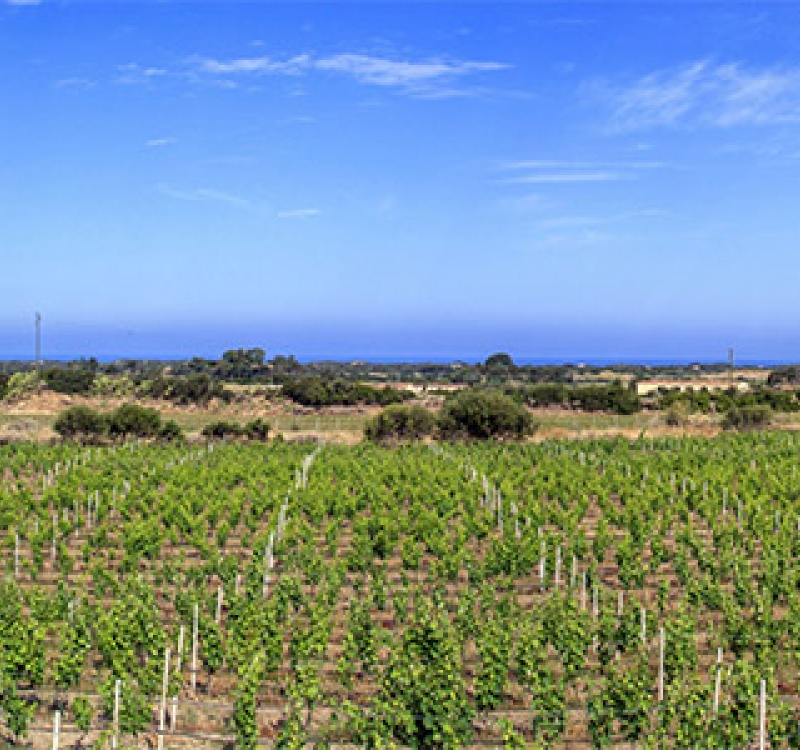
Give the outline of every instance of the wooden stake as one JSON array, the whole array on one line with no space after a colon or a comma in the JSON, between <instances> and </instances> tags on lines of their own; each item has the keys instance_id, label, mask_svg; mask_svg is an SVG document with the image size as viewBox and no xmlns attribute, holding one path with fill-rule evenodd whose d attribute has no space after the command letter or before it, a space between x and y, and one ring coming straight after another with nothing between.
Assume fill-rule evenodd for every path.
<instances>
[{"instance_id":1,"label":"wooden stake","mask_svg":"<svg viewBox=\"0 0 800 750\"><path fill-rule=\"evenodd\" d=\"M759 710L759 750L766 750L766 682L762 679L760 683Z\"/></svg>"},{"instance_id":2,"label":"wooden stake","mask_svg":"<svg viewBox=\"0 0 800 750\"><path fill-rule=\"evenodd\" d=\"M715 718L718 714L720 697L722 666L722 648L720 647L717 652L717 657L715 681L713 704L713 711Z\"/></svg>"},{"instance_id":3,"label":"wooden stake","mask_svg":"<svg viewBox=\"0 0 800 750\"><path fill-rule=\"evenodd\" d=\"M219 584L217 592L216 617L215 616L216 622L219 626L221 620L221 616L223 600L223 586Z\"/></svg>"}]
</instances>

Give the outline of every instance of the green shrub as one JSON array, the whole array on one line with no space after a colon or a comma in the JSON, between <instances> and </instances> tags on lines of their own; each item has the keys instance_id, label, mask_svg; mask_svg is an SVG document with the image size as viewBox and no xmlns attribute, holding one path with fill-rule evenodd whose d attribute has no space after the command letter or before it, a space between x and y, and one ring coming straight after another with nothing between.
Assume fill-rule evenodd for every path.
<instances>
[{"instance_id":1,"label":"green shrub","mask_svg":"<svg viewBox=\"0 0 800 750\"><path fill-rule=\"evenodd\" d=\"M768 426L771 421L773 413L771 407L764 405L748 405L750 406L732 407L724 414L723 425L724 429L734 429L738 430L757 429Z\"/></svg>"},{"instance_id":2,"label":"green shrub","mask_svg":"<svg viewBox=\"0 0 800 750\"><path fill-rule=\"evenodd\" d=\"M415 405L402 405L398 404L386 407L366 424L364 434L367 439L373 441L406 440L420 439L433 433L436 425L436 419L433 414L421 406Z\"/></svg>"},{"instance_id":3,"label":"green shrub","mask_svg":"<svg viewBox=\"0 0 800 750\"><path fill-rule=\"evenodd\" d=\"M108 431L111 436L124 438L129 436L144 437L153 437L157 435L161 427L161 419L159 413L154 409L139 406L135 404L124 404L112 412L108 417Z\"/></svg>"},{"instance_id":4,"label":"green shrub","mask_svg":"<svg viewBox=\"0 0 800 750\"><path fill-rule=\"evenodd\" d=\"M511 398L499 392L469 389L461 392L444 405L439 417L439 431L444 438L455 439L521 438L533 432L535 428L535 424L529 412Z\"/></svg>"},{"instance_id":5,"label":"green shrub","mask_svg":"<svg viewBox=\"0 0 800 750\"><path fill-rule=\"evenodd\" d=\"M61 437L70 439L75 438L85 439L90 438L97 438L105 434L108 426L106 418L101 414L85 406L75 406L67 409L59 414L54 424L54 429Z\"/></svg>"},{"instance_id":6,"label":"green shrub","mask_svg":"<svg viewBox=\"0 0 800 750\"><path fill-rule=\"evenodd\" d=\"M181 428L174 420L168 420L167 422L163 423L158 433L158 438L163 441L170 442L180 442L184 441L185 437Z\"/></svg>"},{"instance_id":7,"label":"green shrub","mask_svg":"<svg viewBox=\"0 0 800 750\"><path fill-rule=\"evenodd\" d=\"M72 395L73 394L87 394L90 392L95 376L94 372L85 368L67 368L53 367L44 372L43 378L49 388L55 392Z\"/></svg>"},{"instance_id":8,"label":"green shrub","mask_svg":"<svg viewBox=\"0 0 800 750\"><path fill-rule=\"evenodd\" d=\"M242 428L237 424L224 421L218 421L207 424L202 431L202 435L209 438L215 438L222 439L232 437L240 437L243 433Z\"/></svg>"},{"instance_id":9,"label":"green shrub","mask_svg":"<svg viewBox=\"0 0 800 750\"><path fill-rule=\"evenodd\" d=\"M271 427L267 421L260 418L256 418L245 425L244 429L244 433L249 440L263 441L267 441Z\"/></svg>"}]
</instances>

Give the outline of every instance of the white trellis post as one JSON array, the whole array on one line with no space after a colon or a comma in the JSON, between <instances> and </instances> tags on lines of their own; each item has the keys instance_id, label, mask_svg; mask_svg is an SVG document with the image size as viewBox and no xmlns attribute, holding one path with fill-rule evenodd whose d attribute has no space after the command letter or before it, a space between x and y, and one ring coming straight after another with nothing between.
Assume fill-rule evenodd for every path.
<instances>
[{"instance_id":1,"label":"white trellis post","mask_svg":"<svg viewBox=\"0 0 800 750\"><path fill-rule=\"evenodd\" d=\"M176 671L180 677L180 675L182 664L182 658L184 643L185 628L182 624L179 630L176 661ZM171 724L172 731L176 730L178 706L178 695L174 696L172 701Z\"/></svg>"},{"instance_id":2,"label":"white trellis post","mask_svg":"<svg viewBox=\"0 0 800 750\"><path fill-rule=\"evenodd\" d=\"M193 631L192 654L191 687L194 692L196 690L197 672L198 635L198 605L195 603L193 611Z\"/></svg>"},{"instance_id":3,"label":"white trellis post","mask_svg":"<svg viewBox=\"0 0 800 750\"><path fill-rule=\"evenodd\" d=\"M163 750L164 742L167 697L169 678L170 649L168 646L165 651L161 701L159 715L158 750Z\"/></svg>"},{"instance_id":4,"label":"white trellis post","mask_svg":"<svg viewBox=\"0 0 800 750\"><path fill-rule=\"evenodd\" d=\"M665 631L662 626L659 631L659 656L658 679L658 698L659 702L663 702L664 698L664 668L665 646Z\"/></svg>"},{"instance_id":5,"label":"white trellis post","mask_svg":"<svg viewBox=\"0 0 800 750\"><path fill-rule=\"evenodd\" d=\"M766 750L766 682L762 679L760 682L759 709L759 750Z\"/></svg>"},{"instance_id":6,"label":"white trellis post","mask_svg":"<svg viewBox=\"0 0 800 750\"><path fill-rule=\"evenodd\" d=\"M59 746L60 725L61 715L61 711L57 709L54 713L53 733L52 742L52 750L58 750Z\"/></svg>"},{"instance_id":7,"label":"white trellis post","mask_svg":"<svg viewBox=\"0 0 800 750\"><path fill-rule=\"evenodd\" d=\"M554 584L557 589L560 585L561 563L561 547L559 544L556 549L555 563Z\"/></svg>"},{"instance_id":8,"label":"white trellis post","mask_svg":"<svg viewBox=\"0 0 800 750\"><path fill-rule=\"evenodd\" d=\"M646 643L646 611L644 607L640 607L640 614L641 636L641 641L643 645Z\"/></svg>"},{"instance_id":9,"label":"white trellis post","mask_svg":"<svg viewBox=\"0 0 800 750\"><path fill-rule=\"evenodd\" d=\"M717 656L715 680L713 704L713 710L714 716L717 716L719 708L721 683L722 665L722 649L720 646L717 651Z\"/></svg>"},{"instance_id":10,"label":"white trellis post","mask_svg":"<svg viewBox=\"0 0 800 750\"><path fill-rule=\"evenodd\" d=\"M114 695L114 702L112 718L112 749L117 750L119 742L118 740L119 732L119 713L120 705L121 679L115 680Z\"/></svg>"}]
</instances>

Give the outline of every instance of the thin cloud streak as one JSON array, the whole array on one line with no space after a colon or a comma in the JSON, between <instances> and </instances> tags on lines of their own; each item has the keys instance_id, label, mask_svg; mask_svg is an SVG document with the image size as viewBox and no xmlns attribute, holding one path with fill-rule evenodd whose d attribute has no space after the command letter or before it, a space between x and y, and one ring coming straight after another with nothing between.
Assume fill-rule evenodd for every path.
<instances>
[{"instance_id":1,"label":"thin cloud streak","mask_svg":"<svg viewBox=\"0 0 800 750\"><path fill-rule=\"evenodd\" d=\"M506 184L522 184L577 183L606 182L630 179L629 175L611 172L565 172L563 173L550 173L546 174L526 175L507 179L500 181Z\"/></svg>"},{"instance_id":2,"label":"thin cloud streak","mask_svg":"<svg viewBox=\"0 0 800 750\"><path fill-rule=\"evenodd\" d=\"M202 187L187 190L175 188L163 183L157 184L157 190L164 195L177 200L193 202L209 201L218 202L250 209L253 208L253 204L248 200L239 196L212 188Z\"/></svg>"},{"instance_id":3,"label":"thin cloud streak","mask_svg":"<svg viewBox=\"0 0 800 750\"><path fill-rule=\"evenodd\" d=\"M800 68L749 68L739 63L716 64L706 60L699 60L674 69L657 71L646 75L626 86L600 84L595 91L606 102L611 102L611 125L614 130L629 131L661 127L686 127L709 126L725 128L741 125L761 125L800 122Z\"/></svg>"},{"instance_id":4,"label":"thin cloud streak","mask_svg":"<svg viewBox=\"0 0 800 750\"><path fill-rule=\"evenodd\" d=\"M352 79L361 84L399 90L409 94L427 98L444 98L473 96L484 93L484 89L450 85L453 81L467 79L477 75L502 71L512 67L505 63L494 61L449 60L437 59L415 60L401 60L355 53L344 53L320 58L302 54L281 60L265 56L234 58L226 60L197 56L188 61L188 77L196 81L206 79L235 88L242 78L267 75L298 76L316 73L336 75ZM142 69L129 72L142 76Z\"/></svg>"},{"instance_id":5,"label":"thin cloud streak","mask_svg":"<svg viewBox=\"0 0 800 750\"><path fill-rule=\"evenodd\" d=\"M279 211L277 214L278 218L283 219L294 219L309 218L317 216L320 214L320 210L316 208L305 208L301 209L287 210Z\"/></svg>"}]
</instances>

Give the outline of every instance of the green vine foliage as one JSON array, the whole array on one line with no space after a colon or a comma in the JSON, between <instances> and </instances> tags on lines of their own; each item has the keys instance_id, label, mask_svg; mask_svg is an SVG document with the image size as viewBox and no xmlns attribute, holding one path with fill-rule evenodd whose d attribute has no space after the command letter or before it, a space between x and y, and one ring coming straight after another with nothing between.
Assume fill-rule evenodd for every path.
<instances>
[{"instance_id":1,"label":"green vine foliage","mask_svg":"<svg viewBox=\"0 0 800 750\"><path fill-rule=\"evenodd\" d=\"M393 742L419 750L447 750L461 747L471 736L474 711L468 699L458 638L446 613L432 606L428 600L421 599L399 645L390 652L378 695L371 708L366 709L366 731L373 737L381 737L380 742Z\"/></svg>"},{"instance_id":2,"label":"green vine foliage","mask_svg":"<svg viewBox=\"0 0 800 750\"><path fill-rule=\"evenodd\" d=\"M257 693L262 677L263 661L260 655L255 655L252 660L247 666L240 669L239 676L235 692L233 718L236 741L236 747L240 750L255 750L258 742L258 728L256 714Z\"/></svg>"}]
</instances>

